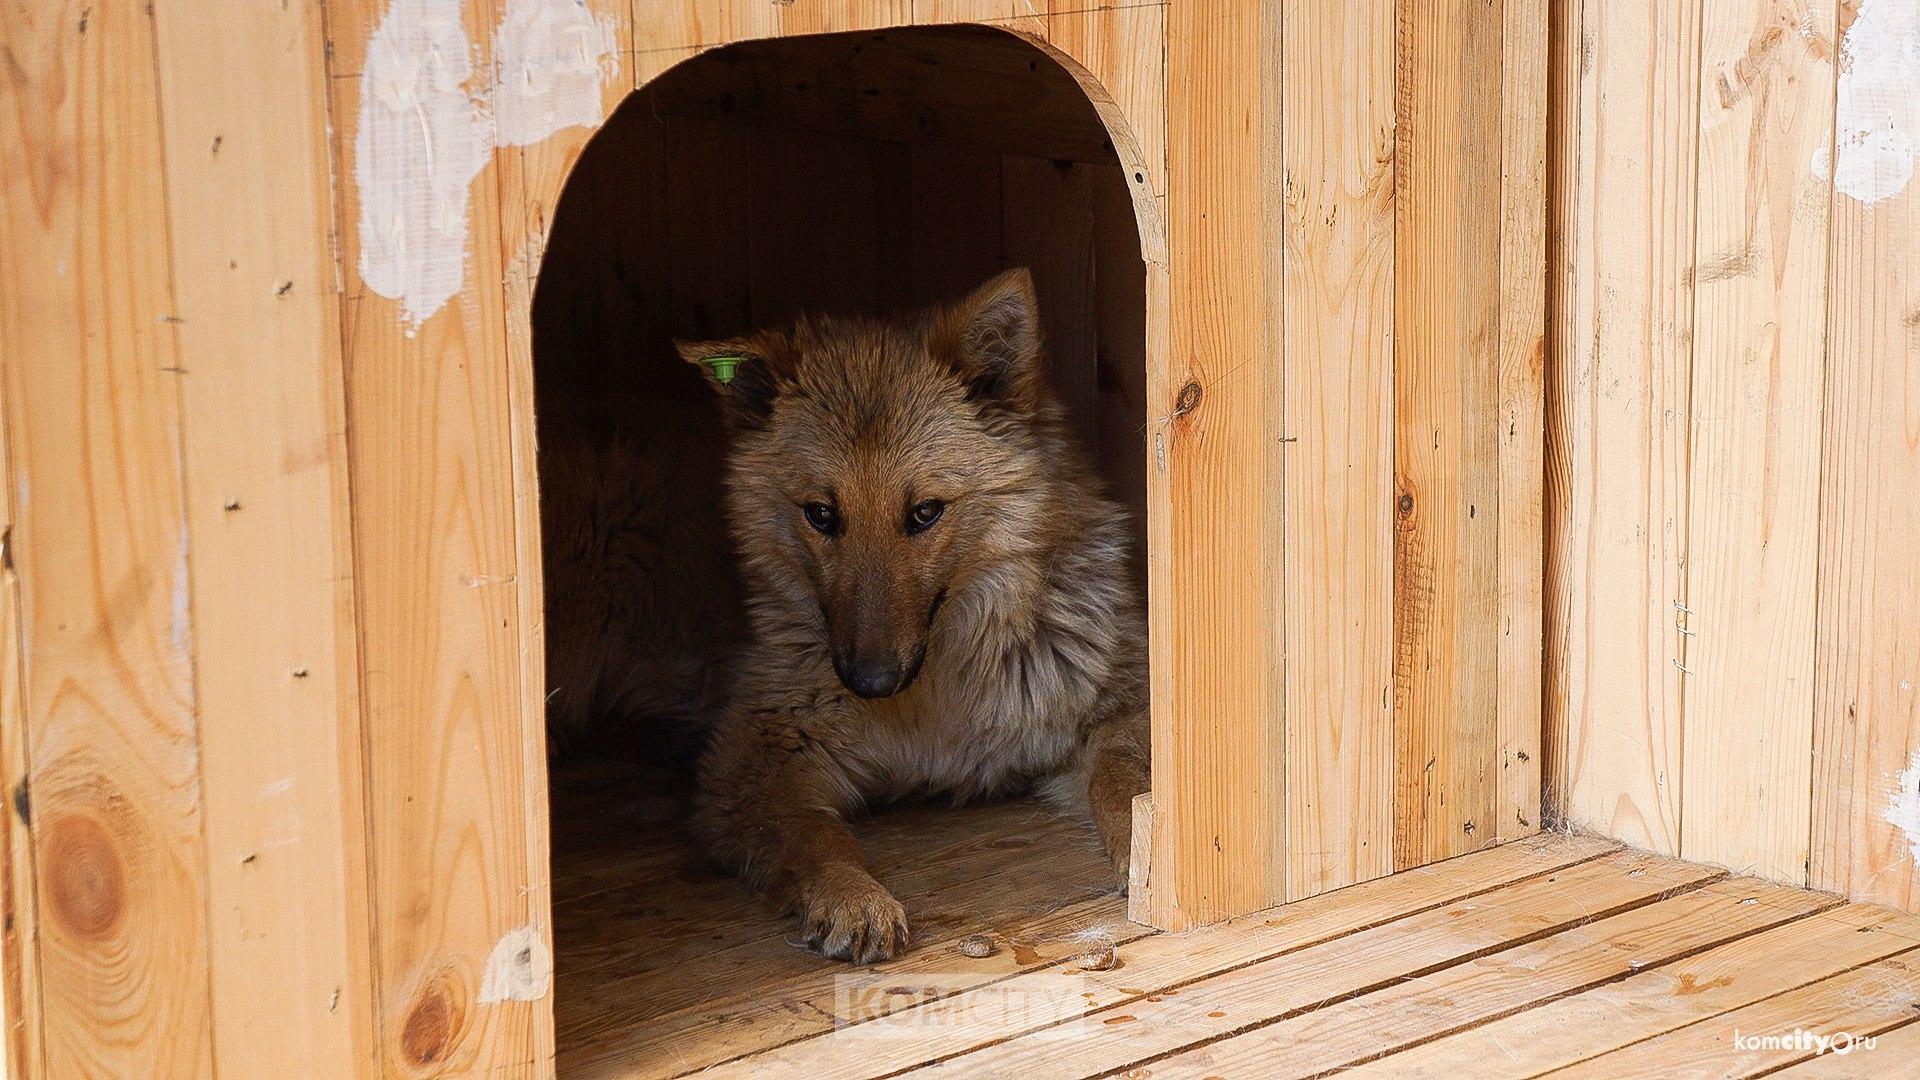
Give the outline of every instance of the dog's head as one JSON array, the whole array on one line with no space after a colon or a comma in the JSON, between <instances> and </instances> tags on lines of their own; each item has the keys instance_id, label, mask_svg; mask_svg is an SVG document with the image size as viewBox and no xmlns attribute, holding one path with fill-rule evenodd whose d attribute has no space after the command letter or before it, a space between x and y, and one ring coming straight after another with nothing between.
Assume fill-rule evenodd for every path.
<instances>
[{"instance_id":1,"label":"dog's head","mask_svg":"<svg viewBox=\"0 0 1920 1080\"><path fill-rule=\"evenodd\" d=\"M757 603L775 605L785 625L816 633L844 686L863 698L881 698L903 691L917 675L942 605L972 582L1030 551L1048 522L1048 429L1059 413L1045 385L1040 331L1031 277L1023 269L1001 274L955 305L897 321L803 319L795 328L719 342L679 343L680 354L713 376L733 430L728 499L735 535L754 578Z\"/></svg>"}]
</instances>

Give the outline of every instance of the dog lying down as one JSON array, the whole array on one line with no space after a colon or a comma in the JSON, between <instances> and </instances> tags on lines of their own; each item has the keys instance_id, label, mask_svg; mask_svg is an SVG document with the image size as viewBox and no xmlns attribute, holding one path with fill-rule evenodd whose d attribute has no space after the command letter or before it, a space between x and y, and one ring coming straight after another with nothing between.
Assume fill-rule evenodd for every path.
<instances>
[{"instance_id":1,"label":"dog lying down","mask_svg":"<svg viewBox=\"0 0 1920 1080\"><path fill-rule=\"evenodd\" d=\"M682 357L708 374L731 432L726 479L726 541L737 553L747 632L730 650L725 694L677 690L654 698L722 698L700 761L692 825L716 859L797 913L805 943L831 957L867 964L899 954L910 938L905 910L869 872L845 819L866 807L914 797L982 798L1034 792L1092 819L1122 888L1128 873L1132 797L1148 789L1148 739L1144 619L1130 574L1126 512L1105 497L1047 382L1033 285L1025 269L998 275L959 303L892 320L821 318L732 340L677 344Z\"/></svg>"}]
</instances>

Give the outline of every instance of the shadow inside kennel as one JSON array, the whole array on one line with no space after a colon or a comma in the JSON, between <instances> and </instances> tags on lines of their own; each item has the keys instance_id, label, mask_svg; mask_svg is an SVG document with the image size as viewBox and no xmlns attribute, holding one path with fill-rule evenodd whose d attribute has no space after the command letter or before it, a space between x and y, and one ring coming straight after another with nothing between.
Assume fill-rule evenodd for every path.
<instances>
[{"instance_id":1,"label":"shadow inside kennel","mask_svg":"<svg viewBox=\"0 0 1920 1080\"><path fill-rule=\"evenodd\" d=\"M1144 595L1146 282L1130 180L1085 89L1045 52L1010 33L974 27L784 39L731 46L681 64L626 101L582 154L555 213L533 309L546 578L550 707L556 730L552 791L558 1052L562 1076L672 1076L832 1027L839 965L789 945L789 922L739 883L711 869L680 822L697 742L687 729L724 694L724 663L745 632L720 500L727 439L710 387L671 342L724 338L789 321L800 312L887 314L955 300L1002 269L1023 265L1033 272L1054 387L1113 495L1133 512L1134 576ZM877 876L908 908L914 948L887 968L950 962L962 937L992 934L1000 965L1070 954L1078 931L1124 928L1124 907L1086 823L1060 819L1034 801L961 809L919 805L881 813L860 831Z\"/></svg>"}]
</instances>

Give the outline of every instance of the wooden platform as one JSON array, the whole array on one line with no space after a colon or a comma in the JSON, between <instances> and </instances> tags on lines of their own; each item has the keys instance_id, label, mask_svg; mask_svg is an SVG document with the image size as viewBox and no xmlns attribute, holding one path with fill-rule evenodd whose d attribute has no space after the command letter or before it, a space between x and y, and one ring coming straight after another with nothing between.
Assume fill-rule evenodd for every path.
<instances>
[{"instance_id":1,"label":"wooden platform","mask_svg":"<svg viewBox=\"0 0 1920 1080\"><path fill-rule=\"evenodd\" d=\"M1031 803L894 811L865 824L863 835L879 875L904 901L914 922L915 949L895 962L861 970L825 961L787 943L787 927L731 880L714 875L667 827L638 826L632 793L614 786L570 792L554 810L559 1074L565 1080L659 1077L880 1077L920 1071L956 1077L1283 1078L1343 1071L1370 1077L1692 1076L1901 1077L1920 1073L1920 918L1638 853L1586 836L1544 835L1194 932L1164 935L1126 922L1086 831ZM1736 1049L1733 1037L1795 1034L1878 1036L1879 1046L1816 1057L1814 1048ZM1073 965L1093 937L1112 941L1118 966L1090 972ZM998 950L979 960L959 953L958 939L985 931Z\"/></svg>"}]
</instances>

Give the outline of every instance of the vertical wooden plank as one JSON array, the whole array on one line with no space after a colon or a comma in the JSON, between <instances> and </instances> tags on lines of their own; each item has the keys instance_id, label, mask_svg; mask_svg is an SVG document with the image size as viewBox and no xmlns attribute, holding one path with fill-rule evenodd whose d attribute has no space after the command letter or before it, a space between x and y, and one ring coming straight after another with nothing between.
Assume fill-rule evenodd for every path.
<instances>
[{"instance_id":1,"label":"vertical wooden plank","mask_svg":"<svg viewBox=\"0 0 1920 1080\"><path fill-rule=\"evenodd\" d=\"M1281 701L1282 551L1278 440L1281 436L1279 271L1279 17L1275 0L1226 0L1211 4L1178 4L1168 10L1169 174L1180 179L1167 197L1170 286L1170 349L1149 362L1149 440L1154 471L1148 535L1161 545L1150 560L1150 640L1154 681L1153 766L1155 789L1149 913L1157 926L1180 927L1271 906L1284 895L1284 815Z\"/></svg>"},{"instance_id":2,"label":"vertical wooden plank","mask_svg":"<svg viewBox=\"0 0 1920 1080\"><path fill-rule=\"evenodd\" d=\"M595 64L600 81L599 114L593 125L573 124L544 135L530 145L506 146L498 151L500 205L497 259L504 268L506 395L512 444L511 465L515 531L513 580L519 656L517 717L522 793L520 797L528 921L519 935L552 955L550 827L545 729L546 695L544 602L532 318L533 296L549 234L565 182L601 120L635 89L636 72L627 64L633 50L634 8L624 0L588 0L583 9L591 23L582 22L574 38L554 41L545 47L570 55L579 51ZM550 1073L554 1056L552 995L542 991L530 1007L532 1074ZM543 50L533 49L522 61L530 71L501 70L498 78L540 85ZM495 17L504 27L520 4L507 0L495 4ZM478 250L484 251L485 236L475 238Z\"/></svg>"},{"instance_id":3,"label":"vertical wooden plank","mask_svg":"<svg viewBox=\"0 0 1920 1080\"><path fill-rule=\"evenodd\" d=\"M1468 0L1400 0L1396 193L1394 386L1396 487L1395 601L1395 867L1410 868L1493 843L1496 808L1499 475L1497 382L1500 306L1501 8Z\"/></svg>"},{"instance_id":4,"label":"vertical wooden plank","mask_svg":"<svg viewBox=\"0 0 1920 1080\"><path fill-rule=\"evenodd\" d=\"M1808 860L1813 706L1814 602L1830 184L1812 174L1815 153L1832 145L1834 0L1705 0L1702 23L1689 529L1685 762L1681 855L1779 879L1805 881Z\"/></svg>"},{"instance_id":5,"label":"vertical wooden plank","mask_svg":"<svg viewBox=\"0 0 1920 1080\"><path fill-rule=\"evenodd\" d=\"M1049 378L1065 405L1072 428L1091 446L1097 412L1094 217L1092 175L1100 166L1008 154L1004 159L1002 243L1008 265L1028 267L1033 275L1048 352Z\"/></svg>"},{"instance_id":6,"label":"vertical wooden plank","mask_svg":"<svg viewBox=\"0 0 1920 1080\"><path fill-rule=\"evenodd\" d=\"M463 190L467 203L421 190L371 207L383 228L405 227L410 214L432 213L435 229L464 214L466 248L456 294L419 321L361 277L362 207L358 153L363 97L414 64L427 65L476 91L490 72L494 8L483 0L447 1L429 10L359 0L327 8L334 69L362 75L330 79L345 298L342 331L348 370L347 408L363 702L370 754L367 774L379 993L377 1020L384 1069L402 1076L551 1076L551 1010L544 906L545 844L533 831L542 770L528 758L543 724L520 685L528 663L521 644L518 470L505 320L498 169L489 156ZM440 165L467 151L467 131L450 131L434 147ZM444 42L463 32L475 75L464 79ZM377 31L386 68L363 71ZM415 92L436 92L443 84L422 81ZM374 98L370 115L392 104Z\"/></svg>"},{"instance_id":7,"label":"vertical wooden plank","mask_svg":"<svg viewBox=\"0 0 1920 1080\"><path fill-rule=\"evenodd\" d=\"M642 51L695 46L714 46L751 38L770 36L778 24L774 5L770 3L740 3L735 0L632 0L634 49Z\"/></svg>"},{"instance_id":8,"label":"vertical wooden plank","mask_svg":"<svg viewBox=\"0 0 1920 1080\"><path fill-rule=\"evenodd\" d=\"M46 1076L210 1076L213 1070L206 912L207 881L194 702L189 542L183 505L177 354L152 20L142 5L7 5L0 26L9 62L0 86L0 206L7 240L0 247L0 377L4 379L13 563L18 578L24 674L19 688L30 772L8 808L29 818L37 872L38 960Z\"/></svg>"},{"instance_id":9,"label":"vertical wooden plank","mask_svg":"<svg viewBox=\"0 0 1920 1080\"><path fill-rule=\"evenodd\" d=\"M1920 831L1920 669L1920 560L1913 549L1920 532L1920 243L1920 183L1909 182L1891 194L1841 185L1834 197L1820 517L1820 557L1815 664L1815 732L1811 886L1909 910L1920 909L1920 875L1912 848ZM1867 97L1878 89L1842 58L1842 115L1874 115ZM1846 140L1852 129L1843 126L1837 154L1844 169L1849 156L1872 153ZM1843 39L1851 47L1876 47L1846 36L1854 5L1841 4ZM1920 25L1920 14L1909 4L1903 13L1908 36ZM1876 3L1883 15L1901 16ZM1886 23L1867 32L1886 33Z\"/></svg>"},{"instance_id":10,"label":"vertical wooden plank","mask_svg":"<svg viewBox=\"0 0 1920 1080\"><path fill-rule=\"evenodd\" d=\"M901 253L880 243L881 229L901 226L905 208L890 222L888 208L905 187L891 182L907 173L907 159L902 148L845 136L757 128L752 130L751 193L751 284L754 322L764 325L788 319L801 311L840 314L884 309L883 292L912 284ZM803 259L781 254L805 252Z\"/></svg>"},{"instance_id":11,"label":"vertical wooden plank","mask_svg":"<svg viewBox=\"0 0 1920 1080\"><path fill-rule=\"evenodd\" d=\"M1538 831L1541 805L1543 535L1545 494L1544 429L1547 65L1548 3L1544 0L1502 0L1501 135L1500 332L1498 382L1499 519L1498 526L1499 621L1497 714L1498 768L1495 838L1502 842Z\"/></svg>"},{"instance_id":12,"label":"vertical wooden plank","mask_svg":"<svg viewBox=\"0 0 1920 1080\"><path fill-rule=\"evenodd\" d=\"M1111 132L1119 158L1129 169L1128 179L1138 201L1166 194L1167 108L1165 59L1167 15L1164 5L1105 7L1061 0L1046 20L1048 44L1084 69L1098 86L1090 91ZM1162 237L1143 220L1143 246L1150 260L1161 258Z\"/></svg>"},{"instance_id":13,"label":"vertical wooden plank","mask_svg":"<svg viewBox=\"0 0 1920 1080\"><path fill-rule=\"evenodd\" d=\"M1000 21L1028 18L1045 19L1051 0L912 0L913 20L918 25L949 23Z\"/></svg>"},{"instance_id":14,"label":"vertical wooden plank","mask_svg":"<svg viewBox=\"0 0 1920 1080\"><path fill-rule=\"evenodd\" d=\"M188 494L186 513L193 558L194 651L206 820L216 1065L221 1074L369 1074L377 1063L356 642L354 637L342 370L337 310L322 27L318 7L228 3L157 8L160 84L174 258Z\"/></svg>"},{"instance_id":15,"label":"vertical wooden plank","mask_svg":"<svg viewBox=\"0 0 1920 1080\"><path fill-rule=\"evenodd\" d=\"M1570 594L1566 545L1573 483L1568 409L1562 407L1568 364L1579 349L1571 330L1573 310L1578 299L1574 266L1586 251L1575 210L1584 187L1581 139L1592 127L1582 123L1582 89L1589 63L1582 59L1582 3L1550 4L1547 155L1546 348L1544 379L1544 579L1542 585L1543 644L1542 791L1543 825L1554 826L1566 818L1568 656L1565 650Z\"/></svg>"},{"instance_id":16,"label":"vertical wooden plank","mask_svg":"<svg viewBox=\"0 0 1920 1080\"><path fill-rule=\"evenodd\" d=\"M912 268L914 305L924 305L954 301L1007 265L1003 244L1006 228L982 228L980 223L1003 221L1003 156L988 151L931 144L918 144L910 147L912 176L910 246L914 252L940 252L939 258L914 258Z\"/></svg>"},{"instance_id":17,"label":"vertical wooden plank","mask_svg":"<svg viewBox=\"0 0 1920 1080\"><path fill-rule=\"evenodd\" d=\"M1113 493L1130 511L1136 587L1145 596L1146 576L1147 456L1142 436L1146 429L1149 320L1147 286L1148 266L1141 257L1139 232L1129 180L1110 169L1095 174L1095 191L1096 379L1097 401L1095 455Z\"/></svg>"},{"instance_id":18,"label":"vertical wooden plank","mask_svg":"<svg viewBox=\"0 0 1920 1080\"><path fill-rule=\"evenodd\" d=\"M1284 463L1289 526L1286 563L1287 898L1297 899L1389 873L1393 868L1393 479L1395 6L1391 0L1339 5L1291 4L1284 11L1285 300L1286 396Z\"/></svg>"},{"instance_id":19,"label":"vertical wooden plank","mask_svg":"<svg viewBox=\"0 0 1920 1080\"><path fill-rule=\"evenodd\" d=\"M660 124L667 241L663 251L670 264L671 313L665 331L686 339L721 338L745 333L757 327L753 303L753 189L756 134L753 128L722 121L669 117ZM635 251L635 257L647 258L645 251Z\"/></svg>"},{"instance_id":20,"label":"vertical wooden plank","mask_svg":"<svg viewBox=\"0 0 1920 1080\"><path fill-rule=\"evenodd\" d=\"M1554 319L1557 351L1549 418L1554 451L1551 675L1560 803L1569 822L1663 854L1679 853L1682 727L1681 636L1675 629L1684 600L1683 561L1687 540L1687 424L1692 346L1696 115L1699 104L1699 4L1690 1L1646 8L1590 3L1560 9L1579 24L1564 28L1559 39L1565 105L1555 143L1561 161Z\"/></svg>"},{"instance_id":21,"label":"vertical wooden plank","mask_svg":"<svg viewBox=\"0 0 1920 1080\"><path fill-rule=\"evenodd\" d=\"M0 1074L15 1080L38 1080L46 1075L41 1035L41 985L39 977L34 862L29 822L14 803L14 793L26 793L30 766L27 750L27 717L23 695L25 671L21 639L23 632L19 582L12 559L13 532L12 497L0 497L0 792L8 800L0 809L0 884ZM0 407L0 476L10 488L16 475L7 449L5 411Z\"/></svg>"},{"instance_id":22,"label":"vertical wooden plank","mask_svg":"<svg viewBox=\"0 0 1920 1080\"><path fill-rule=\"evenodd\" d=\"M911 25L914 21L913 0L788 0L788 3L771 5L777 19L776 33L783 36L842 32Z\"/></svg>"}]
</instances>

